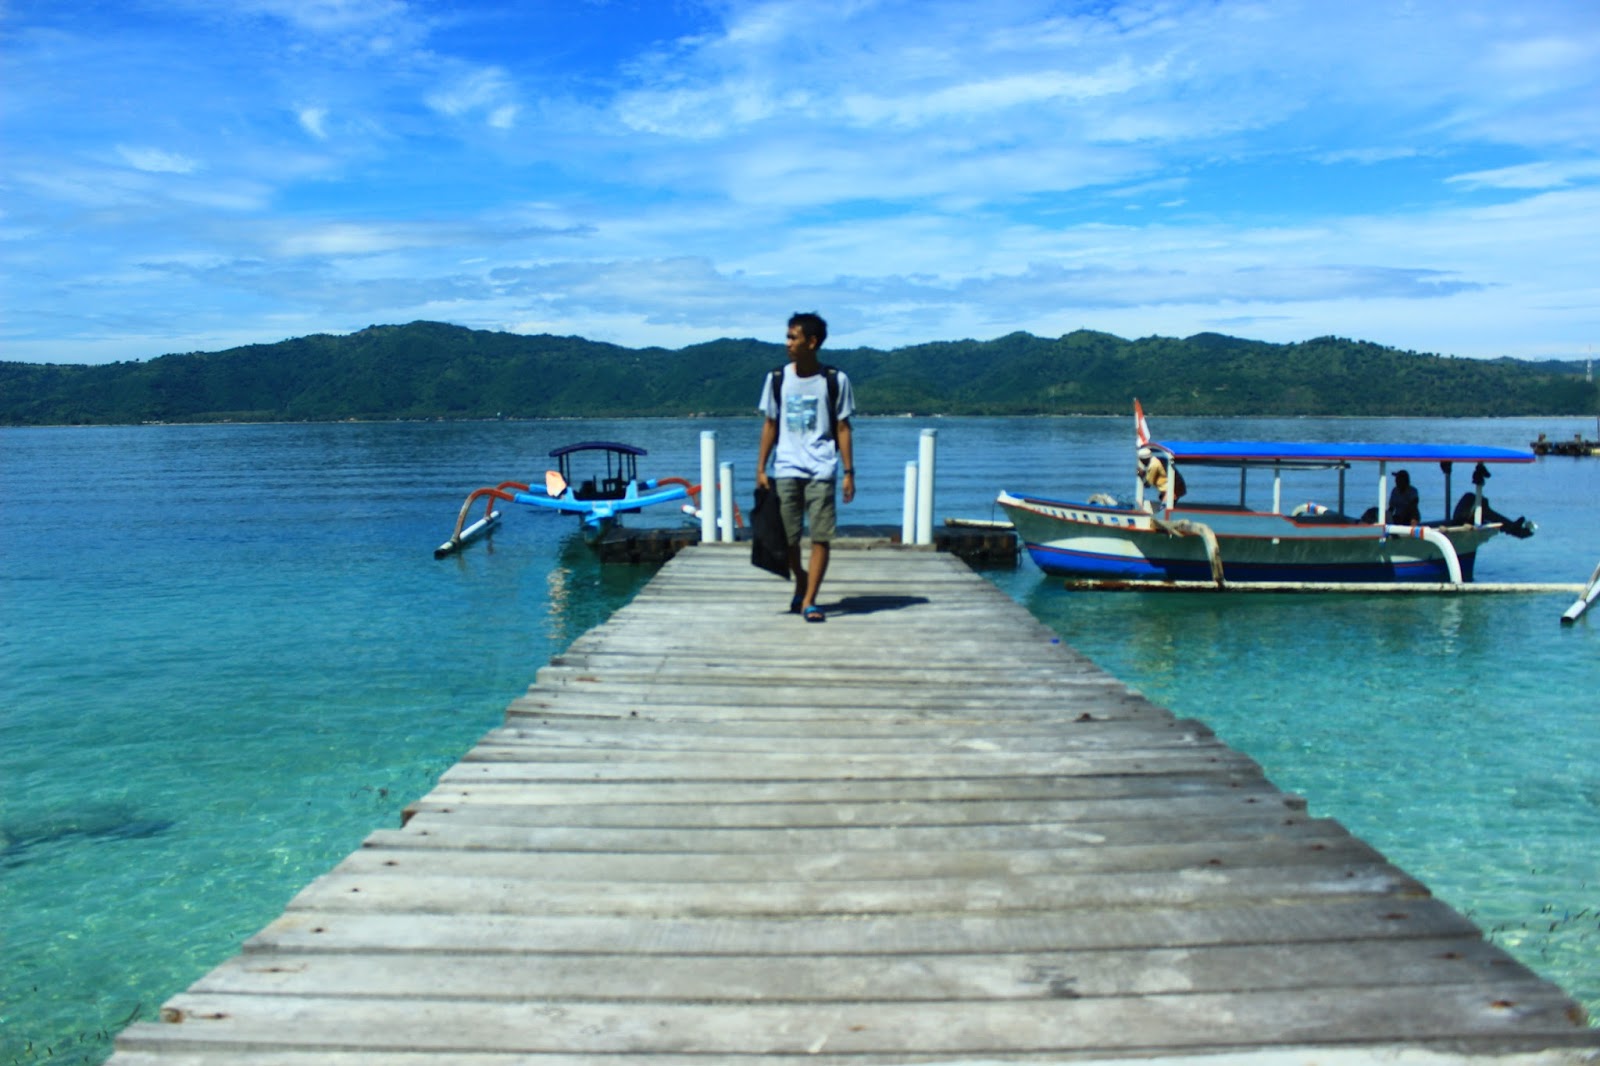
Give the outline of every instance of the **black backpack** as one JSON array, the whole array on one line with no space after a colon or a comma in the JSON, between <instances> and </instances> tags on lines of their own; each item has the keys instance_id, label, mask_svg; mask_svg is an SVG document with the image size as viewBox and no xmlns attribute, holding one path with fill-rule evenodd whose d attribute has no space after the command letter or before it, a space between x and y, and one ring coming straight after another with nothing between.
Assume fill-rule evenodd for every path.
<instances>
[{"instance_id":1,"label":"black backpack","mask_svg":"<svg viewBox=\"0 0 1600 1066\"><path fill-rule=\"evenodd\" d=\"M828 429L822 439L834 441L839 420L840 402L840 387L838 381L839 370L834 366L823 364L820 368L826 380L830 421ZM771 389L774 405L782 412L781 399L785 365L771 371Z\"/></svg>"}]
</instances>

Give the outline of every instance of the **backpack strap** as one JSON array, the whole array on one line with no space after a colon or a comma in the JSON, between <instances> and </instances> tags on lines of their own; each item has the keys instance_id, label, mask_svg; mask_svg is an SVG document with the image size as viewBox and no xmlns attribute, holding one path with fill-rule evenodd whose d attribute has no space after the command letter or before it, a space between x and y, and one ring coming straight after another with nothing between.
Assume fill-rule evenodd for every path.
<instances>
[{"instance_id":1,"label":"backpack strap","mask_svg":"<svg viewBox=\"0 0 1600 1066\"><path fill-rule=\"evenodd\" d=\"M822 370L826 380L829 413L830 419L829 428L823 439L834 440L839 419L840 401L840 387L838 381L839 369L830 365L823 365Z\"/></svg>"},{"instance_id":2,"label":"backpack strap","mask_svg":"<svg viewBox=\"0 0 1600 1066\"><path fill-rule=\"evenodd\" d=\"M781 399L785 365L781 365L770 371L772 400L776 409L780 412L779 417L780 423L782 418L782 403Z\"/></svg>"}]
</instances>

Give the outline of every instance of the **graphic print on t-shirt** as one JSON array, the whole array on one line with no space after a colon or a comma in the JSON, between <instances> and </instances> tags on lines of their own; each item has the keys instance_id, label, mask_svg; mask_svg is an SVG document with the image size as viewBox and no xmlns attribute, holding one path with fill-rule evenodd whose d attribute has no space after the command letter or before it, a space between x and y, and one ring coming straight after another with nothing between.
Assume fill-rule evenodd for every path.
<instances>
[{"instance_id":1,"label":"graphic print on t-shirt","mask_svg":"<svg viewBox=\"0 0 1600 1066\"><path fill-rule=\"evenodd\" d=\"M818 425L819 407L819 398L815 396L799 395L784 395L785 407L785 428L791 432L805 434L815 431Z\"/></svg>"}]
</instances>

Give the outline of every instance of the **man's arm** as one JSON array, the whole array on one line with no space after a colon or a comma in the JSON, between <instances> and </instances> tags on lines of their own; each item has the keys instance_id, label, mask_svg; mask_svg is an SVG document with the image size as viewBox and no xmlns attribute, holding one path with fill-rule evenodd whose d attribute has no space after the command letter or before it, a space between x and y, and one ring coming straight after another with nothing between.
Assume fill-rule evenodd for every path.
<instances>
[{"instance_id":1,"label":"man's arm","mask_svg":"<svg viewBox=\"0 0 1600 1066\"><path fill-rule=\"evenodd\" d=\"M855 486L852 431L849 419L842 419L837 427L836 436L844 473L842 481L844 503L851 503L855 494Z\"/></svg>"},{"instance_id":2,"label":"man's arm","mask_svg":"<svg viewBox=\"0 0 1600 1066\"><path fill-rule=\"evenodd\" d=\"M767 472L768 464L778 436L778 423L773 419L764 419L759 449L757 473L757 485L762 488L771 488Z\"/></svg>"}]
</instances>

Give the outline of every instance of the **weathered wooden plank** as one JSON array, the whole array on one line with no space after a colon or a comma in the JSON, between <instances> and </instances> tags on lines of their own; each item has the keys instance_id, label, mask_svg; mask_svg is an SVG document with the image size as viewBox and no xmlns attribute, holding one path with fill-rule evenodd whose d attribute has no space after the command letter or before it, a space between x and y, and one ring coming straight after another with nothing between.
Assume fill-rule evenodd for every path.
<instances>
[{"instance_id":1,"label":"weathered wooden plank","mask_svg":"<svg viewBox=\"0 0 1600 1066\"><path fill-rule=\"evenodd\" d=\"M480 744L462 760L467 763L509 763L531 766L573 765L593 768L625 765L646 775L707 779L726 778L852 776L871 766L883 777L969 776L1030 776L1093 772L1096 759L1105 755L1107 762L1225 760L1232 752L1212 740L1186 741L1181 735L1173 734L1146 738L1144 744L1122 748L1086 744L1062 747L1056 750L975 752L970 749L872 753L838 751L772 754L750 746L718 750L574 747ZM988 770L980 775L972 764L981 762Z\"/></svg>"},{"instance_id":2,"label":"weathered wooden plank","mask_svg":"<svg viewBox=\"0 0 1600 1066\"><path fill-rule=\"evenodd\" d=\"M296 955L288 964L267 963L253 954L236 957L195 984L194 992L463 998L514 1001L527 999L810 1002L922 1000L987 1000L1101 997L1272 989L1317 989L1433 983L1504 988L1516 965L1502 950L1473 938L1441 938L1430 941L1374 941L1298 944L1291 953L1253 945L1176 949L1109 950L1095 953L1047 952L817 956L659 956L640 974L636 955L622 954L522 956L442 953L400 957L362 952Z\"/></svg>"},{"instance_id":3,"label":"weathered wooden plank","mask_svg":"<svg viewBox=\"0 0 1600 1066\"><path fill-rule=\"evenodd\" d=\"M1438 900L1347 897L1312 903L1268 905L1257 899L1234 906L1109 908L1104 910L1009 914L825 916L746 918L675 916L649 917L422 914L393 915L299 910L286 912L245 943L250 951L385 951L586 954L596 952L638 954L643 967L653 955L856 955L1178 948L1252 944L1288 949L1300 943L1476 936L1473 924Z\"/></svg>"},{"instance_id":4,"label":"weathered wooden plank","mask_svg":"<svg viewBox=\"0 0 1600 1066\"><path fill-rule=\"evenodd\" d=\"M483 824L481 820L459 814L420 812L400 831L377 831L368 838L371 844L389 847L453 847L496 850L534 850L544 852L713 852L743 854L794 852L831 854L845 852L951 849L964 850L1027 850L1068 846L1120 846L1263 840L1290 838L1300 829L1300 817L1273 821L1250 815L1169 821L1068 822L1025 825L857 827L824 826L759 829L561 826L550 827ZM1329 823L1323 833L1335 834L1337 823Z\"/></svg>"},{"instance_id":5,"label":"weathered wooden plank","mask_svg":"<svg viewBox=\"0 0 1600 1066\"><path fill-rule=\"evenodd\" d=\"M652 694L643 698L625 699L582 688L542 690L514 700L508 708L508 723L517 724L546 719L585 718L600 720L634 718L677 723L739 721L755 723L851 721L867 717L895 717L897 721L970 725L985 721L985 703L982 699L955 700L926 699L876 703L859 700L829 706L795 700L781 702L771 695L747 703L700 700L688 692ZM1141 698L1121 691L1090 692L1065 701L1056 694L1018 704L1007 716L1007 722L1074 723L1080 721L1137 721L1152 718L1171 720L1170 713L1158 714Z\"/></svg>"},{"instance_id":6,"label":"weathered wooden plank","mask_svg":"<svg viewBox=\"0 0 1600 1066\"><path fill-rule=\"evenodd\" d=\"M1043 849L778 853L672 852L540 852L468 850L460 848L387 847L373 839L334 868L339 873L422 874L514 878L528 882L561 881L710 882L717 884L802 882L1012 876L1129 871L1168 871L1215 868L1223 863L1217 842L1105 845ZM1308 824L1324 831L1291 838L1279 836L1226 843L1227 863L1235 867L1292 867L1309 864L1384 862L1381 853L1327 821Z\"/></svg>"},{"instance_id":7,"label":"weathered wooden plank","mask_svg":"<svg viewBox=\"0 0 1600 1066\"><path fill-rule=\"evenodd\" d=\"M1145 1052L1204 1045L1223 1047L1361 1039L1407 1041L1447 1039L1495 1046L1503 1039L1533 1035L1553 1041L1576 1040L1563 995L1547 986L1520 985L1514 998L1486 994L1480 985L1341 989L1336 1012L1299 990L1026 1001L857 1002L848 1004L489 1002L421 998L362 1000L291 996L179 995L167 1009L180 1022L147 1030L144 1039L175 1046L223 1039L233 1043L438 1051L485 1050L652 1054L814 1054L828 1048L837 1054L872 1054L913 1049L929 1053L981 1055L1019 1050L1112 1050Z\"/></svg>"},{"instance_id":8,"label":"weathered wooden plank","mask_svg":"<svg viewBox=\"0 0 1600 1066\"><path fill-rule=\"evenodd\" d=\"M1282 800L1266 799L1267 794L1230 792L1211 796L1107 799L934 802L739 804L728 803L632 804L591 803L512 805L457 799L426 800L412 806L413 814L452 815L485 824L537 827L576 826L603 828L695 829L706 828L770 829L846 827L867 828L1029 825L1150 820L1231 818L1243 815L1267 821L1295 808Z\"/></svg>"},{"instance_id":9,"label":"weathered wooden plank","mask_svg":"<svg viewBox=\"0 0 1600 1066\"><path fill-rule=\"evenodd\" d=\"M714 759L674 758L667 754L656 758L575 760L550 758L537 761L491 749L475 749L444 777L455 785L480 780L664 781L691 778L706 781L792 780L837 777L967 778L1081 774L1098 776L1115 775L1245 771L1257 767L1251 760L1223 747L1128 750L1080 755L1046 753L1036 757L1003 755L943 756L842 756L825 759L775 756L758 761L729 756Z\"/></svg>"},{"instance_id":10,"label":"weathered wooden plank","mask_svg":"<svg viewBox=\"0 0 1600 1066\"><path fill-rule=\"evenodd\" d=\"M756 724L741 719L696 724L664 723L644 718L585 722L521 723L488 732L479 745L514 750L582 750L603 747L615 751L722 753L765 753L780 745L786 752L813 755L856 753L1013 753L1133 746L1144 747L1207 744L1222 747L1209 728L1192 720L1143 721L1139 722L1098 720L1055 724L1018 724L1015 728L966 729L921 721L904 722L899 728L877 730L813 721L772 722L767 730L751 728Z\"/></svg>"},{"instance_id":11,"label":"weathered wooden plank","mask_svg":"<svg viewBox=\"0 0 1600 1066\"><path fill-rule=\"evenodd\" d=\"M815 680L808 680L800 669L738 683L694 685L688 693L672 692L675 700L689 694L696 703L758 708L768 704L862 709L903 707L910 706L992 708L996 683L980 681L969 684L923 685L871 688L851 679L835 679L820 669ZM1009 699L1055 705L1068 717L1079 699L1114 693L1122 687L1114 679L1100 673L1061 677L1047 684L1007 686ZM562 681L541 682L541 689L579 688L589 696L599 694L608 699L637 701L646 704L661 690L657 683L645 680L613 682L576 671Z\"/></svg>"},{"instance_id":12,"label":"weathered wooden plank","mask_svg":"<svg viewBox=\"0 0 1600 1066\"><path fill-rule=\"evenodd\" d=\"M1051 729L1060 726L1111 722L1167 729L1177 718L1124 691L1100 686L1076 689L1064 686L1022 697L1002 719L985 710L985 698L970 692L923 692L896 702L885 696L851 695L847 690L824 691L814 700L797 698L792 691L756 687L700 691L689 688L628 689L584 684L533 690L512 702L506 724L510 729L563 725L536 721L546 709L558 718L567 713L604 719L633 718L659 722L680 731L700 722L746 727L753 731L777 730L785 723L834 723L847 735L854 726L912 729L939 727L1005 730Z\"/></svg>"},{"instance_id":13,"label":"weathered wooden plank","mask_svg":"<svg viewBox=\"0 0 1600 1066\"><path fill-rule=\"evenodd\" d=\"M683 914L702 916L783 916L908 914L927 913L1054 912L1122 906L1184 906L1253 900L1283 902L1361 896L1413 898L1426 892L1419 883L1386 864L1317 864L1269 868L1205 867L1151 872L1024 876L996 874L945 879L821 882L749 883L614 881L538 883L536 894L523 879L508 877L471 877L410 871L403 876L331 873L316 880L291 901L289 908L325 912L510 914L640 916Z\"/></svg>"},{"instance_id":14,"label":"weathered wooden plank","mask_svg":"<svg viewBox=\"0 0 1600 1066\"><path fill-rule=\"evenodd\" d=\"M703 783L694 779L656 782L541 781L536 779L472 780L462 785L446 780L412 806L482 802L493 805L616 804L713 807L747 804L825 803L885 803L908 804L943 802L955 805L983 801L1051 801L1237 795L1255 795L1300 812L1307 808L1303 798L1279 791L1253 770L1233 774L1209 771L1152 775L1015 776L995 778L816 778L801 780L719 781L709 793Z\"/></svg>"}]
</instances>

